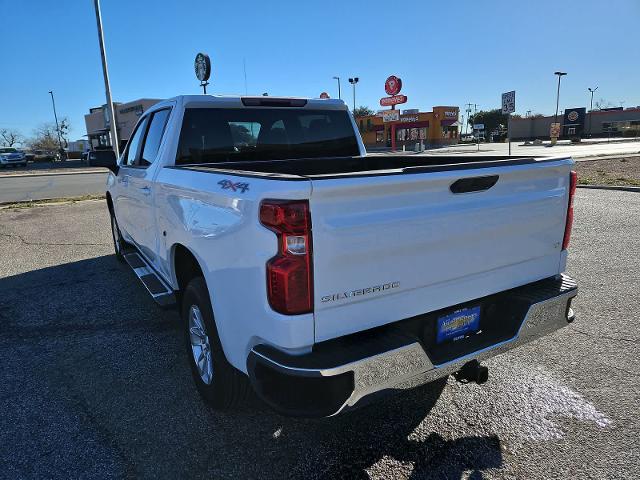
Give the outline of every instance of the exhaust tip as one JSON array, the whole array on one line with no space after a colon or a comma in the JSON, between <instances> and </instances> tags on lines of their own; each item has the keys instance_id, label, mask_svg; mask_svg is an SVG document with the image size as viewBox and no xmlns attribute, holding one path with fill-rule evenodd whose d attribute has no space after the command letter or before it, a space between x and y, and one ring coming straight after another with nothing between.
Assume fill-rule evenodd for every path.
<instances>
[{"instance_id":1,"label":"exhaust tip","mask_svg":"<svg viewBox=\"0 0 640 480\"><path fill-rule=\"evenodd\" d=\"M454 376L457 381L461 383L468 383L472 382L480 385L486 383L488 380L488 367L480 365L477 360L473 360L466 363L459 371L454 373Z\"/></svg>"}]
</instances>

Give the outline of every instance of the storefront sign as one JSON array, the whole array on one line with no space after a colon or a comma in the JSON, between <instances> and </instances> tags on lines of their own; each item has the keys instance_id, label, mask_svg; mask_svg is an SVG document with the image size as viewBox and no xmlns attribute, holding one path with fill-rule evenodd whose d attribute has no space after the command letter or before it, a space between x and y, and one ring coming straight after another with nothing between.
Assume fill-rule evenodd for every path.
<instances>
[{"instance_id":1,"label":"storefront sign","mask_svg":"<svg viewBox=\"0 0 640 480\"><path fill-rule=\"evenodd\" d=\"M383 122L387 122L398 121L400 118L400 114L399 110L388 110L383 112L382 119L383 117Z\"/></svg>"},{"instance_id":2,"label":"storefront sign","mask_svg":"<svg viewBox=\"0 0 640 480\"><path fill-rule=\"evenodd\" d=\"M557 139L560 135L560 123L551 123L550 130L550 137L553 139Z\"/></svg>"},{"instance_id":3,"label":"storefront sign","mask_svg":"<svg viewBox=\"0 0 640 480\"><path fill-rule=\"evenodd\" d=\"M141 116L143 112L143 107L141 104L137 104L126 108L120 109L119 112L121 114L126 114L134 111L137 116Z\"/></svg>"},{"instance_id":4,"label":"storefront sign","mask_svg":"<svg viewBox=\"0 0 640 480\"><path fill-rule=\"evenodd\" d=\"M402 110L402 114L405 115L413 114L417 114L419 113L419 109L404 109L406 110Z\"/></svg>"},{"instance_id":5,"label":"storefront sign","mask_svg":"<svg viewBox=\"0 0 640 480\"><path fill-rule=\"evenodd\" d=\"M393 75L391 75L386 79L385 84L385 90L388 95L393 96L397 95L401 91L402 83L401 79Z\"/></svg>"},{"instance_id":6,"label":"storefront sign","mask_svg":"<svg viewBox=\"0 0 640 480\"><path fill-rule=\"evenodd\" d=\"M457 118L458 116L458 111L445 111L444 114L445 117L453 118Z\"/></svg>"},{"instance_id":7,"label":"storefront sign","mask_svg":"<svg viewBox=\"0 0 640 480\"><path fill-rule=\"evenodd\" d=\"M585 123L586 111L586 107L580 107L578 108L574 108L566 109L564 113L563 130L564 136L571 137L569 138L579 137L583 134Z\"/></svg>"},{"instance_id":8,"label":"storefront sign","mask_svg":"<svg viewBox=\"0 0 640 480\"><path fill-rule=\"evenodd\" d=\"M391 106L400 104L408 102L407 101L407 97L404 95L395 95L388 97L384 97L380 99L380 105L383 106Z\"/></svg>"},{"instance_id":9,"label":"storefront sign","mask_svg":"<svg viewBox=\"0 0 640 480\"><path fill-rule=\"evenodd\" d=\"M211 70L211 64L210 59L208 55L204 53L198 53L195 58L194 64L194 68L197 79L202 82L206 82L210 78Z\"/></svg>"},{"instance_id":10,"label":"storefront sign","mask_svg":"<svg viewBox=\"0 0 640 480\"><path fill-rule=\"evenodd\" d=\"M473 127L474 130L484 130L485 126L484 124L480 123L478 124L474 124Z\"/></svg>"},{"instance_id":11,"label":"storefront sign","mask_svg":"<svg viewBox=\"0 0 640 480\"><path fill-rule=\"evenodd\" d=\"M419 121L419 116L417 115L412 115L406 116L408 115L402 115L404 116L400 116L400 121L405 122L415 122Z\"/></svg>"}]
</instances>

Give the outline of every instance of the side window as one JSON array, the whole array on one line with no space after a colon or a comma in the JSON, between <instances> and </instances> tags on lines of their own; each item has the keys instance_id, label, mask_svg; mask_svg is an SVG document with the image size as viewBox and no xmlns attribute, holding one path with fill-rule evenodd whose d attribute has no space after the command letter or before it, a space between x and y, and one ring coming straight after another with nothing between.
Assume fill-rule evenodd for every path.
<instances>
[{"instance_id":1,"label":"side window","mask_svg":"<svg viewBox=\"0 0 640 480\"><path fill-rule=\"evenodd\" d=\"M161 142L168 118L170 113L170 109L164 109L155 112L151 118L144 145L141 157L139 161L139 165L145 167L150 165L155 161Z\"/></svg>"},{"instance_id":2,"label":"side window","mask_svg":"<svg viewBox=\"0 0 640 480\"><path fill-rule=\"evenodd\" d=\"M145 117L139 124L129 141L127 147L124 157L123 166L134 166L138 150L148 122L148 117Z\"/></svg>"}]
</instances>

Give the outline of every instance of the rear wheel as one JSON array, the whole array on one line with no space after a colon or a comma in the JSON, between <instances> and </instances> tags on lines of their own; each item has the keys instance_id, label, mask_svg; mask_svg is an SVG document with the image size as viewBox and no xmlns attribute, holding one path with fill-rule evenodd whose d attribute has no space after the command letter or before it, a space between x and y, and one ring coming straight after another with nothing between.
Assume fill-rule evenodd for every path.
<instances>
[{"instance_id":1,"label":"rear wheel","mask_svg":"<svg viewBox=\"0 0 640 480\"><path fill-rule=\"evenodd\" d=\"M248 389L248 382L246 376L229 364L225 357L217 331L206 285L203 277L196 277L190 281L184 292L181 312L186 348L193 377L200 394L205 401L217 409L227 409L239 404L246 396Z\"/></svg>"}]
</instances>

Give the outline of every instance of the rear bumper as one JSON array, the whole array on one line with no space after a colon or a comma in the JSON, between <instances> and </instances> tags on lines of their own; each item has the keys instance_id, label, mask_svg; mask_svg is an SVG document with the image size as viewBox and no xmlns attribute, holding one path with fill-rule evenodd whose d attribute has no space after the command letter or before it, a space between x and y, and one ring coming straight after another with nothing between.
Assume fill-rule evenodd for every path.
<instances>
[{"instance_id":1,"label":"rear bumper","mask_svg":"<svg viewBox=\"0 0 640 480\"><path fill-rule=\"evenodd\" d=\"M400 321L384 327L317 344L310 354L294 356L267 345L258 345L250 352L247 362L249 376L256 393L268 404L280 413L297 416L316 417L331 416L364 404L387 392L410 388L439 379L459 370L464 364L474 359L481 361L551 333L565 326L575 318L569 304L577 292L577 284L565 274L453 307L449 310L472 304L481 305L483 310L482 333L459 342L437 345L434 340L435 320L446 311L435 312Z\"/></svg>"}]
</instances>

